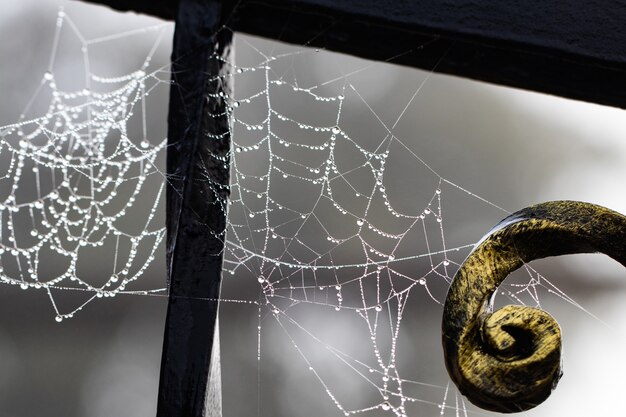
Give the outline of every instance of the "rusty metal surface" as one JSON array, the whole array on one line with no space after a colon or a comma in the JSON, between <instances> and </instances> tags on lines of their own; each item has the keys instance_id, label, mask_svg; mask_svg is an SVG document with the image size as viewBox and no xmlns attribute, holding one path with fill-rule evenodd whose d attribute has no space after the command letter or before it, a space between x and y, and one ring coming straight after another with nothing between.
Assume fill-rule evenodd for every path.
<instances>
[{"instance_id":1,"label":"rusty metal surface","mask_svg":"<svg viewBox=\"0 0 626 417\"><path fill-rule=\"evenodd\" d=\"M492 313L491 300L494 293L510 272L535 259L574 253L603 252L626 266L626 216L606 208L588 203L568 201L556 201L539 204L519 211L507 217L482 239L465 261L455 276L445 302L442 329L444 355L449 374L460 390L471 402L485 409L502 412L517 412L535 407L549 396L561 376L561 338L559 324L547 312L534 308L510 305Z\"/></svg>"}]
</instances>

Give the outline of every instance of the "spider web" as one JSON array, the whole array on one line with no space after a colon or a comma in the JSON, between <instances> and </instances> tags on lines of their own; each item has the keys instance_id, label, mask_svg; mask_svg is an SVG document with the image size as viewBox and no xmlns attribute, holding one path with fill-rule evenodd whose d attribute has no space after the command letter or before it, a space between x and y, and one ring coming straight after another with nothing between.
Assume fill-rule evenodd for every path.
<instances>
[{"instance_id":1,"label":"spider web","mask_svg":"<svg viewBox=\"0 0 626 417\"><path fill-rule=\"evenodd\" d=\"M253 357L258 381L251 389L258 400L254 412L264 414L265 405L283 389L305 414L318 409L329 415L467 415L477 413L440 374L433 385L426 359L414 360L439 344L438 325L434 331L419 327L439 318L446 290L456 270L480 236L454 233L469 212L489 212L484 229L509 212L445 177L421 155L420 137L401 137L398 128L410 118L432 73L419 73L401 100L385 89L393 75L380 76L386 65L351 59L311 48L280 45L238 35L230 73L236 87L228 113L232 127L232 174L222 296L222 319L233 317L254 327L254 340L243 343L247 360ZM167 178L162 170L167 139L152 135L150 113L156 96L164 98L169 86L169 65L152 61L172 25L158 25L91 39L85 38L74 21L61 9L58 15L50 61L33 96L16 122L0 127L0 283L47 293L58 322L73 316L93 300L121 295L167 296L163 283L144 282L141 278L163 251L163 193ZM144 35L154 39L137 66L125 74L101 75L91 58L101 46ZM583 309L529 264L518 280L502 286L502 298L538 307L549 294ZM65 36L72 37L85 80L61 83L63 69L55 67ZM291 381L268 382L265 373L277 369L276 360L302 370L287 377L308 388L293 389ZM433 367L444 368L438 356Z\"/></svg>"},{"instance_id":2,"label":"spider web","mask_svg":"<svg viewBox=\"0 0 626 417\"><path fill-rule=\"evenodd\" d=\"M503 214L507 211L444 178L393 132L431 75L427 73L416 85L409 99L390 122L385 122L359 88L357 74L370 68L327 70L324 81L307 79L306 69L321 51L270 45L268 50L245 38L237 41L237 64L230 62L236 87L232 115L233 154L231 196L224 268L236 277L233 281L225 279L222 295L232 302L247 290L240 280L257 283L258 330L257 357L261 368L263 361L263 338L283 338L295 350L294 361L299 360L341 415L418 415L422 412L468 416L468 406L449 385L433 385L419 378L420 371L409 371L411 358L401 340L406 333L402 318L416 313L411 303L442 305L450 279L475 243L448 243L446 204L477 204ZM567 298L543 276L529 273L527 278L503 288L501 293L522 304L540 305L539 294L546 290ZM398 188L397 183L412 177L419 179L419 189ZM319 65L332 64L336 57L330 56Z\"/></svg>"},{"instance_id":3,"label":"spider web","mask_svg":"<svg viewBox=\"0 0 626 417\"><path fill-rule=\"evenodd\" d=\"M3 126L0 131L1 184L3 193L0 214L2 220L0 253L2 257L1 283L46 291L59 321L71 316L95 298L114 297L120 293L134 293L127 289L139 278L154 259L165 232L162 224L154 221L164 190L164 176L157 166L157 159L164 151L166 139L149 137L146 125L146 100L152 90L168 83L169 71L161 69L150 69L150 62L164 32L165 25L141 29L132 33L89 40L83 38L75 23L62 9L58 13L50 61L34 95L20 116L18 122ZM100 76L90 68L90 52L104 42L110 42L120 37L149 33L157 33L155 45L145 56L140 68L129 74L113 77ZM83 87L78 90L67 90L57 83L55 60L63 30L78 41L85 77ZM88 251L113 254L108 275L95 277L92 265L84 265ZM57 305L55 292L61 290L79 290L88 294L88 298L62 312ZM43 116L29 118L32 106L47 102ZM138 200L151 202L150 207L136 207ZM141 291L141 293L158 292L163 289Z\"/></svg>"}]
</instances>

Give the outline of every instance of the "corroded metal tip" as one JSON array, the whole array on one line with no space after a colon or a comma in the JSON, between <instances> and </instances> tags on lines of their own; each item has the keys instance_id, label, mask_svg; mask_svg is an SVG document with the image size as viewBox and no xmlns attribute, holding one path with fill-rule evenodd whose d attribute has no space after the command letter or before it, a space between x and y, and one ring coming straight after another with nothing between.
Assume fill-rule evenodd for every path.
<instances>
[{"instance_id":1,"label":"corroded metal tip","mask_svg":"<svg viewBox=\"0 0 626 417\"><path fill-rule=\"evenodd\" d=\"M540 204L523 209L505 218L480 240L458 271L449 290L444 307L442 332L445 361L450 376L462 393L474 404L485 409L507 413L523 411L537 406L549 396L561 376L561 335L558 323L547 313L538 309L521 306L508 306L491 313L490 301L497 288L509 274L527 262L545 257L576 253L603 252L626 266L626 216L606 208L588 203L569 201L555 201Z\"/></svg>"}]
</instances>

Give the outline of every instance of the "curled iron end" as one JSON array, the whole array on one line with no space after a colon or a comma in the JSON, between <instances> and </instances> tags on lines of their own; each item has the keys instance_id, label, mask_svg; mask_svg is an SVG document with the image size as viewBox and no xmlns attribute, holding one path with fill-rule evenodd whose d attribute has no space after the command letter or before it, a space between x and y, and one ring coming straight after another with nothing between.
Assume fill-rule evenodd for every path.
<instances>
[{"instance_id":1,"label":"curled iron end","mask_svg":"<svg viewBox=\"0 0 626 417\"><path fill-rule=\"evenodd\" d=\"M523 209L502 220L476 245L455 276L446 298L442 326L444 355L449 375L463 395L476 405L484 409L506 413L523 411L533 408L548 398L561 376L561 333L558 323L547 312L534 308L510 305L492 313L490 303L494 293L507 276L527 262L544 257L578 253L603 252L626 266L626 216L606 208L588 203L569 201L555 201L540 204Z\"/></svg>"}]
</instances>

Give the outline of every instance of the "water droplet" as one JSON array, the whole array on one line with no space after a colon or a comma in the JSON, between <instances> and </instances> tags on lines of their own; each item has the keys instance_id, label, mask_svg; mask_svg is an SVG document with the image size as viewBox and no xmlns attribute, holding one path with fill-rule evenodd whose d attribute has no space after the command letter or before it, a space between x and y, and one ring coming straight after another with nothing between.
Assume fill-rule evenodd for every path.
<instances>
[{"instance_id":1,"label":"water droplet","mask_svg":"<svg viewBox=\"0 0 626 417\"><path fill-rule=\"evenodd\" d=\"M382 307L381 305L377 305L375 308L376 313L377 312L381 312L382 311Z\"/></svg>"},{"instance_id":2,"label":"water droplet","mask_svg":"<svg viewBox=\"0 0 626 417\"><path fill-rule=\"evenodd\" d=\"M60 323L61 321L62 323L63 317L61 315L57 315L55 318L55 321Z\"/></svg>"},{"instance_id":3,"label":"water droplet","mask_svg":"<svg viewBox=\"0 0 626 417\"><path fill-rule=\"evenodd\" d=\"M260 283L264 283L265 281L265 277L263 276L259 276L258 278L258 282Z\"/></svg>"},{"instance_id":4,"label":"water droplet","mask_svg":"<svg viewBox=\"0 0 626 417\"><path fill-rule=\"evenodd\" d=\"M391 405L387 402L385 402L381 404L381 409L385 411L387 411L391 409Z\"/></svg>"},{"instance_id":5,"label":"water droplet","mask_svg":"<svg viewBox=\"0 0 626 417\"><path fill-rule=\"evenodd\" d=\"M358 219L360 220L356 220L358 221L356 222L358 226L362 226L364 223L365 222L361 219Z\"/></svg>"},{"instance_id":6,"label":"water droplet","mask_svg":"<svg viewBox=\"0 0 626 417\"><path fill-rule=\"evenodd\" d=\"M335 135L340 133L340 131L339 127L333 127L332 129L332 133L335 134Z\"/></svg>"}]
</instances>

